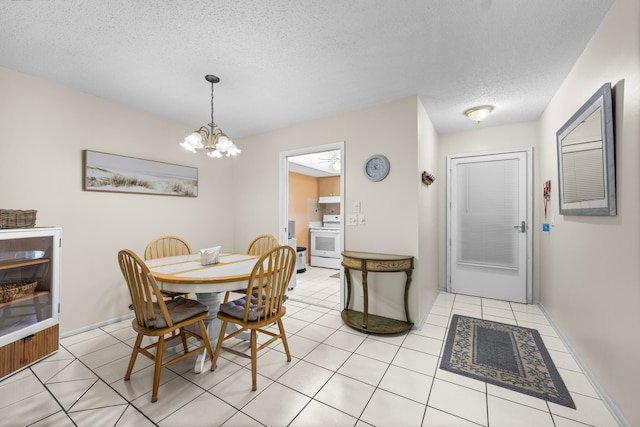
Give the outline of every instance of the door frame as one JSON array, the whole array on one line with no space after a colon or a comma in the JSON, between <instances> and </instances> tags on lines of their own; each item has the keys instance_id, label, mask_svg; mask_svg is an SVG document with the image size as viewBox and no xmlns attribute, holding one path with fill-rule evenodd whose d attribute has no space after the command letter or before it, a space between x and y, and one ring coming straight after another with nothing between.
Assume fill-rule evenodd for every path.
<instances>
[{"instance_id":1,"label":"door frame","mask_svg":"<svg viewBox=\"0 0 640 427\"><path fill-rule=\"evenodd\" d=\"M452 193L451 182L452 170L451 166L452 160L456 159L515 153L525 153L526 157L526 206L526 220L527 224L526 233L526 300L529 305L533 302L532 289L533 244L533 184L532 180L533 176L533 147L524 147L524 148L504 150L497 150L451 155L447 155L447 184L446 215L447 219L446 230L447 235L446 239L447 253L446 251L447 263L447 271L446 284L447 292L451 292L451 274L452 270L451 261L451 251L452 247L451 236L451 219Z\"/></svg>"},{"instance_id":2,"label":"door frame","mask_svg":"<svg viewBox=\"0 0 640 427\"><path fill-rule=\"evenodd\" d=\"M345 189L345 141L331 143L322 145L301 148L279 152L279 233L278 237L281 242L286 242L288 239L288 209L289 201L288 158L306 154L335 150L339 149L341 166L340 175L340 214L342 218L340 229L339 249L341 253L345 246L345 230L344 211ZM344 308L344 271L341 267L340 272L340 307Z\"/></svg>"}]
</instances>

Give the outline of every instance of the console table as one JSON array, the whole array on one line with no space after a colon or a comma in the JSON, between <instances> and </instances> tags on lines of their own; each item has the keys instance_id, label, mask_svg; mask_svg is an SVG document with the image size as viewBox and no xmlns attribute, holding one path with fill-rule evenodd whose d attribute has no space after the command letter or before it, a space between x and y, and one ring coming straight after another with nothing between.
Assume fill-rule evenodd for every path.
<instances>
[{"instance_id":1,"label":"console table","mask_svg":"<svg viewBox=\"0 0 640 427\"><path fill-rule=\"evenodd\" d=\"M409 330L414 325L410 320L408 306L408 293L414 266L412 256L407 256L349 251L343 251L341 264L345 269L345 275L347 283L347 299L345 307L341 314L343 321L352 328L365 332L383 334L394 334ZM406 321L375 315L368 313L368 291L367 276L368 272L406 272L406 278L404 292L404 305ZM351 270L358 270L362 272L363 302L363 312L349 309L352 293Z\"/></svg>"}]
</instances>

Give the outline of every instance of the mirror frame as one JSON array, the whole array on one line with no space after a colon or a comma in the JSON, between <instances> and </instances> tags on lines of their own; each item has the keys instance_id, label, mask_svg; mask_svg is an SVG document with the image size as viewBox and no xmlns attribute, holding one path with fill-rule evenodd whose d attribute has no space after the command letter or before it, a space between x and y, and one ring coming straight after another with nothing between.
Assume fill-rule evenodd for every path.
<instances>
[{"instance_id":1,"label":"mirror frame","mask_svg":"<svg viewBox=\"0 0 640 427\"><path fill-rule=\"evenodd\" d=\"M614 153L614 122L611 83L606 83L564 124L556 134L557 142L559 211L563 215L583 215L616 216L615 158ZM600 120L602 140L602 168L604 198L598 199L570 202L565 201L564 188L563 158L562 141L567 136L595 112L600 107Z\"/></svg>"}]
</instances>

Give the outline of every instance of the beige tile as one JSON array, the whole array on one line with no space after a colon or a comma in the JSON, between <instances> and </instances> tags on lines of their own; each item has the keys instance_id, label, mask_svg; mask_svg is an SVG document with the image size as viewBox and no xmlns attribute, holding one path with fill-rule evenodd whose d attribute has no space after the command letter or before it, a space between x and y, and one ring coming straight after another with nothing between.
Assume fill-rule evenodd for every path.
<instances>
[{"instance_id":1,"label":"beige tile","mask_svg":"<svg viewBox=\"0 0 640 427\"><path fill-rule=\"evenodd\" d=\"M237 413L237 409L209 393L203 393L159 422L159 426L165 426L169 427L178 426L200 427L217 426L222 424Z\"/></svg>"},{"instance_id":2,"label":"beige tile","mask_svg":"<svg viewBox=\"0 0 640 427\"><path fill-rule=\"evenodd\" d=\"M231 417L228 421L224 423L224 427L265 427L261 423L257 421L245 414L241 412L237 412L236 414Z\"/></svg>"},{"instance_id":3,"label":"beige tile","mask_svg":"<svg viewBox=\"0 0 640 427\"><path fill-rule=\"evenodd\" d=\"M241 408L267 388L273 381L263 376L258 371L257 380L257 390L252 392L252 385L251 372L249 369L243 368L208 390L210 393L231 405L237 408Z\"/></svg>"},{"instance_id":4,"label":"beige tile","mask_svg":"<svg viewBox=\"0 0 640 427\"><path fill-rule=\"evenodd\" d=\"M334 373L334 372L307 362L302 360L277 379L277 382L306 395L312 397L319 391Z\"/></svg>"},{"instance_id":5,"label":"beige tile","mask_svg":"<svg viewBox=\"0 0 640 427\"><path fill-rule=\"evenodd\" d=\"M245 406L242 411L246 414L257 420L266 426L285 426L289 424L306 405L312 398L295 391L278 383L273 383L266 388L263 392Z\"/></svg>"},{"instance_id":6,"label":"beige tile","mask_svg":"<svg viewBox=\"0 0 640 427\"><path fill-rule=\"evenodd\" d=\"M115 426L127 408L128 405L119 405L114 406L91 409L75 412L69 412L69 417L79 426Z\"/></svg>"},{"instance_id":7,"label":"beige tile","mask_svg":"<svg viewBox=\"0 0 640 427\"><path fill-rule=\"evenodd\" d=\"M1 382L0 383L0 409L22 401L40 393L46 392L46 389L31 371L27 369Z\"/></svg>"},{"instance_id":8,"label":"beige tile","mask_svg":"<svg viewBox=\"0 0 640 427\"><path fill-rule=\"evenodd\" d=\"M427 402L433 380L431 376L422 374L403 368L391 365L388 368L378 386L379 388L404 397L415 401L422 404L426 404Z\"/></svg>"},{"instance_id":9,"label":"beige tile","mask_svg":"<svg viewBox=\"0 0 640 427\"><path fill-rule=\"evenodd\" d=\"M30 395L28 399L17 401L2 407L2 424L8 426L25 426L48 417L59 412L62 409L49 392L43 390L39 393ZM5 405L4 400L2 405ZM14 383L17 385L20 383Z\"/></svg>"},{"instance_id":10,"label":"beige tile","mask_svg":"<svg viewBox=\"0 0 640 427\"><path fill-rule=\"evenodd\" d=\"M296 417L289 426L292 427L314 427L337 426L353 426L357 421L357 419L325 404L314 400L312 400Z\"/></svg>"},{"instance_id":11,"label":"beige tile","mask_svg":"<svg viewBox=\"0 0 640 427\"><path fill-rule=\"evenodd\" d=\"M325 344L321 344L313 350L306 356L304 358L307 362L335 371L348 359L351 353Z\"/></svg>"},{"instance_id":12,"label":"beige tile","mask_svg":"<svg viewBox=\"0 0 640 427\"><path fill-rule=\"evenodd\" d=\"M204 392L201 388L193 384L181 377L177 377L160 385L158 392L158 398L157 402L151 402L151 385L149 385L149 391L131 402L154 422L157 423L200 395Z\"/></svg>"},{"instance_id":13,"label":"beige tile","mask_svg":"<svg viewBox=\"0 0 640 427\"><path fill-rule=\"evenodd\" d=\"M335 332L335 329L315 324L310 324L296 333L296 335L313 340L318 342L322 342Z\"/></svg>"},{"instance_id":14,"label":"beige tile","mask_svg":"<svg viewBox=\"0 0 640 427\"><path fill-rule=\"evenodd\" d=\"M435 372L437 368L438 358L437 356L431 355L421 352L404 348L401 348L396 355L392 362L393 365L416 371L417 372L431 376L435 375Z\"/></svg>"},{"instance_id":15,"label":"beige tile","mask_svg":"<svg viewBox=\"0 0 640 427\"><path fill-rule=\"evenodd\" d=\"M359 417L366 405L375 390L375 387L336 373L322 388L315 397L315 400L326 404L350 415L354 417Z\"/></svg>"},{"instance_id":16,"label":"beige tile","mask_svg":"<svg viewBox=\"0 0 640 427\"><path fill-rule=\"evenodd\" d=\"M372 425L381 426L417 426L421 424L426 407L425 405L388 392L377 388L361 416L362 420Z\"/></svg>"},{"instance_id":17,"label":"beige tile","mask_svg":"<svg viewBox=\"0 0 640 427\"><path fill-rule=\"evenodd\" d=\"M601 400L592 398L587 396L583 396L572 392L571 396L577 408L575 409L570 408L553 403L549 403L549 407L552 414L561 416L565 418L600 427L615 427L619 425Z\"/></svg>"},{"instance_id":18,"label":"beige tile","mask_svg":"<svg viewBox=\"0 0 640 427\"><path fill-rule=\"evenodd\" d=\"M366 340L366 336L361 334L355 334L338 330L334 332L331 336L324 340L324 344L330 345L344 350L353 352Z\"/></svg>"},{"instance_id":19,"label":"beige tile","mask_svg":"<svg viewBox=\"0 0 640 427\"><path fill-rule=\"evenodd\" d=\"M355 351L356 354L360 354L384 362L390 363L397 353L400 347L397 345L391 344L368 336L364 341Z\"/></svg>"},{"instance_id":20,"label":"beige tile","mask_svg":"<svg viewBox=\"0 0 640 427\"><path fill-rule=\"evenodd\" d=\"M135 426L136 427L151 427L155 425L132 405L128 405L127 409L125 411L122 416L115 425L115 427Z\"/></svg>"},{"instance_id":21,"label":"beige tile","mask_svg":"<svg viewBox=\"0 0 640 427\"><path fill-rule=\"evenodd\" d=\"M435 378L428 403L429 406L481 425L487 425L487 411L486 394L465 387L440 380Z\"/></svg>"},{"instance_id":22,"label":"beige tile","mask_svg":"<svg viewBox=\"0 0 640 427\"><path fill-rule=\"evenodd\" d=\"M426 353L437 356L439 355L442 349L443 345L443 340L427 337L422 336L411 333L409 333L402 345L402 348L406 348Z\"/></svg>"},{"instance_id":23,"label":"beige tile","mask_svg":"<svg viewBox=\"0 0 640 427\"><path fill-rule=\"evenodd\" d=\"M357 354L352 354L338 370L337 373L341 374L346 376L366 383L375 386L377 386L384 374L389 364L374 359Z\"/></svg>"},{"instance_id":24,"label":"beige tile","mask_svg":"<svg viewBox=\"0 0 640 427\"><path fill-rule=\"evenodd\" d=\"M71 419L64 411L60 410L60 411L48 416L41 420L35 423L30 425L30 427L49 427L53 426L58 427L74 427L76 426ZM144 424L139 424L139 425L144 427ZM153 424L149 423L148 425L150 426Z\"/></svg>"},{"instance_id":25,"label":"beige tile","mask_svg":"<svg viewBox=\"0 0 640 427\"><path fill-rule=\"evenodd\" d=\"M478 427L478 424L434 408L429 406L426 411L422 427Z\"/></svg>"},{"instance_id":26,"label":"beige tile","mask_svg":"<svg viewBox=\"0 0 640 427\"><path fill-rule=\"evenodd\" d=\"M493 427L510 427L514 426L531 427L555 427L553 420L549 412L536 409L507 400L502 399L490 395L488 398L488 411L489 425Z\"/></svg>"},{"instance_id":27,"label":"beige tile","mask_svg":"<svg viewBox=\"0 0 640 427\"><path fill-rule=\"evenodd\" d=\"M49 384L47 387L51 393L58 401L67 412L97 381L96 379L84 379L86 380L67 381Z\"/></svg>"}]
</instances>

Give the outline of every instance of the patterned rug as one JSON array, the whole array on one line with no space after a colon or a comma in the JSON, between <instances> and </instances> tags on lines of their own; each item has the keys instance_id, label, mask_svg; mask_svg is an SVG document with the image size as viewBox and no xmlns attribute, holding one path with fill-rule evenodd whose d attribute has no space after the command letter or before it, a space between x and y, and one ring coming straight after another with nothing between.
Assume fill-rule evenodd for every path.
<instances>
[{"instance_id":1,"label":"patterned rug","mask_svg":"<svg viewBox=\"0 0 640 427\"><path fill-rule=\"evenodd\" d=\"M495 322L487 321L465 316L453 315L440 368L452 372L516 391L575 409L575 405L550 356L537 330Z\"/></svg>"}]
</instances>

